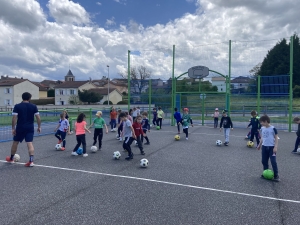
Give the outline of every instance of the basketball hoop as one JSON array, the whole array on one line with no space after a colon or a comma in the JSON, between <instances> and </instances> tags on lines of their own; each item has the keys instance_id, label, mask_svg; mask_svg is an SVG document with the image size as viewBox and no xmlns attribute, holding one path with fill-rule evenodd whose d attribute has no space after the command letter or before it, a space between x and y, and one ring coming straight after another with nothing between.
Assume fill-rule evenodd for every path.
<instances>
[{"instance_id":1,"label":"basketball hoop","mask_svg":"<svg viewBox=\"0 0 300 225\"><path fill-rule=\"evenodd\" d=\"M209 74L209 68L204 66L197 66L190 68L188 71L188 76L191 78L197 79L201 79L208 76Z\"/></svg>"}]
</instances>

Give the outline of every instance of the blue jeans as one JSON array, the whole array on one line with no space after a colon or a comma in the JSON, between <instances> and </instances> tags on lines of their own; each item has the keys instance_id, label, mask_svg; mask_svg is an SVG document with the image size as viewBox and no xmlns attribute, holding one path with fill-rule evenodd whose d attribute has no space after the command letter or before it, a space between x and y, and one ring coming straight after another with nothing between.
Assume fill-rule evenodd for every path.
<instances>
[{"instance_id":1,"label":"blue jeans","mask_svg":"<svg viewBox=\"0 0 300 225\"><path fill-rule=\"evenodd\" d=\"M274 173L275 178L277 175L278 177L278 169L276 160L276 156L275 152L273 155L273 152L274 146L262 146L262 160L263 168L264 170L269 169L269 164L268 166L269 157L271 162L271 163Z\"/></svg>"},{"instance_id":2,"label":"blue jeans","mask_svg":"<svg viewBox=\"0 0 300 225\"><path fill-rule=\"evenodd\" d=\"M111 119L110 126L111 124L111 129L114 129L116 126L116 119Z\"/></svg>"},{"instance_id":3,"label":"blue jeans","mask_svg":"<svg viewBox=\"0 0 300 225\"><path fill-rule=\"evenodd\" d=\"M214 128L217 128L218 126L218 117L214 117Z\"/></svg>"},{"instance_id":4,"label":"blue jeans","mask_svg":"<svg viewBox=\"0 0 300 225\"><path fill-rule=\"evenodd\" d=\"M225 142L229 142L230 128L224 128L223 127L224 131Z\"/></svg>"}]
</instances>

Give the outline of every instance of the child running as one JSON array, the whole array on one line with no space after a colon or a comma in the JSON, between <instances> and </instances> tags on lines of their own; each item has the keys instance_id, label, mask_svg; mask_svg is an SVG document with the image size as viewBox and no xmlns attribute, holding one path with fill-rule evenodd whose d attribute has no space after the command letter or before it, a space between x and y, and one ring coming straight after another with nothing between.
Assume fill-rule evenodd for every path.
<instances>
[{"instance_id":1,"label":"child running","mask_svg":"<svg viewBox=\"0 0 300 225\"><path fill-rule=\"evenodd\" d=\"M111 112L110 113L110 121L111 129L112 133L114 131L116 131L116 123L117 113L115 109L116 108L112 108Z\"/></svg>"},{"instance_id":2,"label":"child running","mask_svg":"<svg viewBox=\"0 0 300 225\"><path fill-rule=\"evenodd\" d=\"M270 119L267 115L263 115L259 120L262 126L261 130L262 136L261 134L261 139L259 145L257 148L258 151L262 146L262 158L263 170L267 170L269 167L268 163L269 159L270 159L274 173L274 177L273 180L278 182L279 181L280 181L278 173L278 169L277 165L276 158L278 143L278 133L276 128L270 124ZM263 178L264 178L262 174L261 176Z\"/></svg>"},{"instance_id":3,"label":"child running","mask_svg":"<svg viewBox=\"0 0 300 225\"><path fill-rule=\"evenodd\" d=\"M180 112L179 113L177 107L176 109L175 107L174 112L175 110L174 117L176 121L177 126L178 134L180 134L180 128L181 118L182 120Z\"/></svg>"},{"instance_id":4,"label":"child running","mask_svg":"<svg viewBox=\"0 0 300 225\"><path fill-rule=\"evenodd\" d=\"M193 128L193 123L191 118L189 114L188 115L189 110L188 108L184 108L184 112L182 116L181 122L183 127L183 133L187 134L186 135L186 140L188 140L188 134L189 122Z\"/></svg>"},{"instance_id":5,"label":"child running","mask_svg":"<svg viewBox=\"0 0 300 225\"><path fill-rule=\"evenodd\" d=\"M218 121L219 113L218 108L215 108L215 111L213 115L214 121L214 128L217 128L218 126Z\"/></svg>"},{"instance_id":6,"label":"child running","mask_svg":"<svg viewBox=\"0 0 300 225\"><path fill-rule=\"evenodd\" d=\"M159 126L161 130L162 123L163 118L164 120L164 113L162 109L161 108L161 107L158 108L157 117L157 126Z\"/></svg>"},{"instance_id":7,"label":"child running","mask_svg":"<svg viewBox=\"0 0 300 225\"><path fill-rule=\"evenodd\" d=\"M148 114L147 112L143 112L142 114L143 118L142 123L143 133L146 134L141 136L141 141L143 144L143 138L145 138L147 142L146 141L145 145L150 145L150 142L146 133L148 132L146 131L150 132L150 126L148 118L147 119Z\"/></svg>"},{"instance_id":8,"label":"child running","mask_svg":"<svg viewBox=\"0 0 300 225\"><path fill-rule=\"evenodd\" d=\"M133 159L133 155L130 144L131 145L134 139L136 139L135 132L134 134L134 129L133 129L131 121L127 118L126 114L122 112L120 115L121 120L124 122L123 127L124 142L123 143L123 149L127 150L129 156L124 159L129 160Z\"/></svg>"},{"instance_id":9,"label":"child running","mask_svg":"<svg viewBox=\"0 0 300 225\"><path fill-rule=\"evenodd\" d=\"M227 114L227 110L223 110L222 115L221 121L220 124L220 133L223 127L224 128L224 132L225 140L224 145L227 146L228 146L229 142L230 128L233 129L233 125L231 119Z\"/></svg>"},{"instance_id":10,"label":"child running","mask_svg":"<svg viewBox=\"0 0 300 225\"><path fill-rule=\"evenodd\" d=\"M155 108L154 107L152 112L153 116L153 121L152 119L153 126L156 126L157 124L157 109Z\"/></svg>"},{"instance_id":11,"label":"child running","mask_svg":"<svg viewBox=\"0 0 300 225\"><path fill-rule=\"evenodd\" d=\"M249 125L247 127L248 129L251 125L251 129L250 133L251 131L250 141L253 142L254 136L255 136L257 143L256 147L258 146L260 141L259 140L259 131L261 127L259 120L259 116L258 118L256 111L252 110L251 113L251 117L252 115Z\"/></svg>"},{"instance_id":12,"label":"child running","mask_svg":"<svg viewBox=\"0 0 300 225\"><path fill-rule=\"evenodd\" d=\"M69 135L70 133L70 127L69 122L65 117L66 114L65 113L61 113L60 116L59 124L58 125L54 131L55 133L56 131L55 136L58 140L58 144L61 144L62 141L63 145L61 148L62 152L63 151L65 150L66 142L66 137L67 131Z\"/></svg>"},{"instance_id":13,"label":"child running","mask_svg":"<svg viewBox=\"0 0 300 225\"><path fill-rule=\"evenodd\" d=\"M298 123L298 128L296 134L297 136L294 149L293 149L292 153L297 153L297 150L299 146L300 142L300 119L299 117L295 117L293 120L297 125Z\"/></svg>"},{"instance_id":14,"label":"child running","mask_svg":"<svg viewBox=\"0 0 300 225\"><path fill-rule=\"evenodd\" d=\"M73 156L77 156L78 155L77 152L76 152L81 145L82 143L83 151L83 157L87 157L88 155L86 152L86 144L85 131L88 131L86 132L91 133L86 126L85 115L86 114L80 113L77 118L77 120L75 124L75 132L76 136L77 144L73 150L72 154Z\"/></svg>"},{"instance_id":15,"label":"child running","mask_svg":"<svg viewBox=\"0 0 300 225\"><path fill-rule=\"evenodd\" d=\"M106 134L108 133L108 129L104 119L102 117L102 111L97 111L96 116L96 117L91 125L90 125L88 129L93 126L94 126L94 135L93 140L94 138L93 146L95 146L97 142L97 138L98 138L99 150L101 150L102 146L103 132L103 128L104 126L106 130Z\"/></svg>"},{"instance_id":16,"label":"child running","mask_svg":"<svg viewBox=\"0 0 300 225\"><path fill-rule=\"evenodd\" d=\"M117 123L118 130L117 139L118 141L121 137L121 133L123 129L123 122L120 117L120 113L122 112L119 108L118 113L118 125Z\"/></svg>"},{"instance_id":17,"label":"child running","mask_svg":"<svg viewBox=\"0 0 300 225\"><path fill-rule=\"evenodd\" d=\"M136 138L137 144L140 150L141 154L142 155L146 154L144 153L142 144L141 140L141 136L142 136L146 135L143 132L142 123L141 125L142 121L142 116L138 115L140 116L137 116L132 126L133 127Z\"/></svg>"}]
</instances>

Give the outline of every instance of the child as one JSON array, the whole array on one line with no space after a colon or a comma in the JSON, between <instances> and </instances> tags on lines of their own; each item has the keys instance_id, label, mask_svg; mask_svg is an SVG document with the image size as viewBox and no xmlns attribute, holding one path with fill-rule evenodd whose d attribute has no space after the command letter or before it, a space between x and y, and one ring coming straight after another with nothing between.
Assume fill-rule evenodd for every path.
<instances>
[{"instance_id":1,"label":"child","mask_svg":"<svg viewBox=\"0 0 300 225\"><path fill-rule=\"evenodd\" d=\"M133 125L133 119L131 115L129 114L131 113L126 112L125 113L127 117L130 121Z\"/></svg>"},{"instance_id":2,"label":"child","mask_svg":"<svg viewBox=\"0 0 300 225\"><path fill-rule=\"evenodd\" d=\"M134 106L132 113L132 118L134 122L138 114L137 108L135 107Z\"/></svg>"},{"instance_id":3,"label":"child","mask_svg":"<svg viewBox=\"0 0 300 225\"><path fill-rule=\"evenodd\" d=\"M141 139L141 135L144 136L145 134L143 133L143 129L141 124L142 122L142 116L137 116L132 126L133 127L136 138L137 143L141 153L141 155L144 155L145 154L143 150Z\"/></svg>"},{"instance_id":4,"label":"child","mask_svg":"<svg viewBox=\"0 0 300 225\"><path fill-rule=\"evenodd\" d=\"M110 119L111 131L116 131L116 123L117 113L115 109L116 108L112 108L111 112L110 113Z\"/></svg>"},{"instance_id":5,"label":"child","mask_svg":"<svg viewBox=\"0 0 300 225\"><path fill-rule=\"evenodd\" d=\"M104 126L106 130L106 134L108 133L108 129L104 119L102 117L102 112L98 110L96 114L97 118L95 118L93 122L89 127L88 129L93 126L95 127L94 131L94 135L93 140L94 138L93 146L95 146L97 142L97 136L98 138L99 146L99 150L101 150L102 144L103 132L103 128Z\"/></svg>"},{"instance_id":6,"label":"child","mask_svg":"<svg viewBox=\"0 0 300 225\"><path fill-rule=\"evenodd\" d=\"M252 110L251 113L252 118L251 119L249 125L247 127L248 129L251 125L251 129L250 133L251 131L250 141L253 142L254 136L255 136L257 143L256 148L259 144L259 131L261 127L260 123L259 122L259 117L257 115L256 111Z\"/></svg>"},{"instance_id":7,"label":"child","mask_svg":"<svg viewBox=\"0 0 300 225\"><path fill-rule=\"evenodd\" d=\"M154 107L152 112L153 114L153 121L152 119L153 126L156 126L157 124L156 120L157 122L157 109L155 108Z\"/></svg>"},{"instance_id":8,"label":"child","mask_svg":"<svg viewBox=\"0 0 300 225\"><path fill-rule=\"evenodd\" d=\"M88 155L86 152L86 146L85 131L91 133L86 126L85 115L86 114L80 113L77 118L77 122L75 124L75 132L76 136L77 144L73 150L72 154L73 156L77 156L78 155L77 152L76 152L81 145L82 143L83 149L83 157L87 157Z\"/></svg>"},{"instance_id":9,"label":"child","mask_svg":"<svg viewBox=\"0 0 300 225\"><path fill-rule=\"evenodd\" d=\"M218 108L215 108L215 111L213 115L214 121L214 128L217 128L218 126L218 121L219 113Z\"/></svg>"},{"instance_id":10,"label":"child","mask_svg":"<svg viewBox=\"0 0 300 225\"><path fill-rule=\"evenodd\" d=\"M69 122L65 117L66 114L65 113L61 113L60 116L59 124L58 125L54 131L55 132L55 137L59 139L58 143L59 145L62 141L63 142L63 146L61 148L62 152L63 151L65 150L66 142L66 137L67 131L69 135L70 133L70 127Z\"/></svg>"},{"instance_id":11,"label":"child","mask_svg":"<svg viewBox=\"0 0 300 225\"><path fill-rule=\"evenodd\" d=\"M297 136L294 149L292 152L293 153L297 153L297 150L300 143L300 119L299 117L295 117L293 121L297 124L298 124L298 129L296 133Z\"/></svg>"},{"instance_id":12,"label":"child","mask_svg":"<svg viewBox=\"0 0 300 225\"><path fill-rule=\"evenodd\" d=\"M222 115L221 121L220 124L220 133L223 127L224 128L224 132L225 140L224 145L227 146L228 146L229 142L230 128L233 130L233 125L231 119L227 114L227 110L223 110Z\"/></svg>"},{"instance_id":13,"label":"child","mask_svg":"<svg viewBox=\"0 0 300 225\"><path fill-rule=\"evenodd\" d=\"M129 160L133 159L133 154L130 146L132 143L135 138L136 140L136 138L132 124L128 118L127 118L126 114L122 112L120 115L121 120L124 122L123 127L124 142L123 143L123 149L127 150L129 156L124 159Z\"/></svg>"},{"instance_id":14,"label":"child","mask_svg":"<svg viewBox=\"0 0 300 225\"><path fill-rule=\"evenodd\" d=\"M118 129L117 139L118 141L121 137L121 133L123 129L123 123L120 117L120 113L122 112L119 108L118 113L118 125L117 123Z\"/></svg>"},{"instance_id":15,"label":"child","mask_svg":"<svg viewBox=\"0 0 300 225\"><path fill-rule=\"evenodd\" d=\"M157 113L157 126L161 127L159 128L161 129L163 117L164 117L164 113L162 109L160 108L162 107L159 107Z\"/></svg>"},{"instance_id":16,"label":"child","mask_svg":"<svg viewBox=\"0 0 300 225\"><path fill-rule=\"evenodd\" d=\"M137 107L136 111L137 109L137 116L141 115L140 111L141 113L140 108L141 107Z\"/></svg>"},{"instance_id":17,"label":"child","mask_svg":"<svg viewBox=\"0 0 300 225\"><path fill-rule=\"evenodd\" d=\"M188 113L189 109L188 111L188 108L184 108L184 111L181 121L183 128L183 133L187 134L186 135L186 140L188 140L188 132L189 124L190 122L192 127L193 127L193 123L191 118L189 114Z\"/></svg>"},{"instance_id":18,"label":"child","mask_svg":"<svg viewBox=\"0 0 300 225\"><path fill-rule=\"evenodd\" d=\"M143 133L146 135L141 136L141 141L143 144L143 138L145 138L147 142L146 141L145 145L150 145L149 139L148 138L146 134L148 130L149 133L150 131L150 127L148 117L147 119L148 114L147 112L143 112L142 114L143 118L142 123Z\"/></svg>"},{"instance_id":19,"label":"child","mask_svg":"<svg viewBox=\"0 0 300 225\"><path fill-rule=\"evenodd\" d=\"M269 168L268 163L269 159L269 157L271 162L274 173L274 177L273 180L279 182L278 169L276 160L276 156L278 144L278 138L277 134L278 134L276 129L274 126L270 125L270 119L267 115L263 115L259 120L262 126L261 130L262 136L261 134L261 139L258 147L257 148L259 151L262 146L262 158L263 170L265 170ZM261 176L263 178L264 178L262 174Z\"/></svg>"},{"instance_id":20,"label":"child","mask_svg":"<svg viewBox=\"0 0 300 225\"><path fill-rule=\"evenodd\" d=\"M176 121L178 132L179 135L180 133L180 128L181 118L180 111L179 113L177 107L176 109L175 107L174 112L175 110L174 117Z\"/></svg>"}]
</instances>

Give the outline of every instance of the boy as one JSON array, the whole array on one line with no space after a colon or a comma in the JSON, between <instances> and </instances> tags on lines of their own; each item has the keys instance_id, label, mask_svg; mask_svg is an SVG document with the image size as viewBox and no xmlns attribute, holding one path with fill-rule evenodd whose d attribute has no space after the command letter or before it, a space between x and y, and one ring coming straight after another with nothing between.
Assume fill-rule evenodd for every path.
<instances>
[{"instance_id":1,"label":"boy","mask_svg":"<svg viewBox=\"0 0 300 225\"><path fill-rule=\"evenodd\" d=\"M54 131L55 132L55 137L59 139L58 143L59 145L62 141L63 142L63 146L61 148L62 152L63 151L65 150L66 142L66 137L67 131L69 135L70 133L70 129L69 122L65 117L66 114L65 113L61 113L60 116L59 124L58 125Z\"/></svg>"},{"instance_id":2,"label":"boy","mask_svg":"<svg viewBox=\"0 0 300 225\"><path fill-rule=\"evenodd\" d=\"M249 125L247 127L248 129L251 125L251 129L250 133L251 131L250 141L253 142L254 136L255 136L257 143L256 148L259 144L259 131L261 127L259 120L259 116L258 118L256 111L252 110L251 113L251 117Z\"/></svg>"},{"instance_id":3,"label":"boy","mask_svg":"<svg viewBox=\"0 0 300 225\"><path fill-rule=\"evenodd\" d=\"M192 127L193 127L193 123L191 118L189 114L188 113L189 109L188 111L188 108L184 108L184 111L181 121L183 128L183 133L187 134L186 135L186 140L188 140L188 130L189 124L190 122Z\"/></svg>"},{"instance_id":4,"label":"boy","mask_svg":"<svg viewBox=\"0 0 300 225\"><path fill-rule=\"evenodd\" d=\"M176 107L174 110L175 111L174 116L174 117L176 121L178 132L179 135L180 133L180 128L181 118L182 120L180 113Z\"/></svg>"},{"instance_id":5,"label":"boy","mask_svg":"<svg viewBox=\"0 0 300 225\"><path fill-rule=\"evenodd\" d=\"M142 136L141 137L141 141L143 144L143 138L145 138L147 142L146 141L145 145L150 145L149 139L148 138L146 134L148 130L149 133L150 131L150 126L148 118L147 119L148 114L147 112L143 112L142 114L143 118L142 123L143 133L146 135Z\"/></svg>"},{"instance_id":6,"label":"boy","mask_svg":"<svg viewBox=\"0 0 300 225\"><path fill-rule=\"evenodd\" d=\"M135 138L136 140L136 138L132 124L129 119L128 119L126 114L122 112L121 114L120 112L120 117L123 122L124 122L123 127L123 137L124 135L123 149L127 150L129 156L124 159L129 160L133 159L133 154L130 146L132 143Z\"/></svg>"},{"instance_id":7,"label":"boy","mask_svg":"<svg viewBox=\"0 0 300 225\"><path fill-rule=\"evenodd\" d=\"M142 122L142 116L138 115L140 116L137 116L135 121L134 122L132 126L133 127L136 138L137 143L141 153L141 155L145 155L145 153L144 153L142 144L141 139L141 135L144 136L146 135L143 133L143 129L141 124Z\"/></svg>"},{"instance_id":8,"label":"boy","mask_svg":"<svg viewBox=\"0 0 300 225\"><path fill-rule=\"evenodd\" d=\"M271 125L270 124L270 119L267 115L263 115L259 120L262 126L261 130L262 136L261 134L261 139L259 145L257 148L258 151L262 146L262 158L263 170L265 170L269 168L268 163L269 159L269 157L271 162L274 173L274 177L273 180L278 182L279 180L278 169L276 160L276 156L278 143L278 133L275 127ZM264 178L262 174L261 176L263 178Z\"/></svg>"},{"instance_id":9,"label":"boy","mask_svg":"<svg viewBox=\"0 0 300 225\"><path fill-rule=\"evenodd\" d=\"M103 128L104 126L106 130L106 134L108 133L108 129L104 119L102 117L102 111L97 111L96 116L96 117L93 122L89 127L88 129L93 126L94 126L94 135L93 140L94 138L93 146L95 146L97 142L97 136L98 138L99 146L99 150L101 150L102 146L103 132Z\"/></svg>"},{"instance_id":10,"label":"boy","mask_svg":"<svg viewBox=\"0 0 300 225\"><path fill-rule=\"evenodd\" d=\"M295 117L293 121L297 124L298 124L298 129L296 133L297 136L294 149L292 152L293 153L297 153L297 150L300 143L300 119L299 117Z\"/></svg>"},{"instance_id":11,"label":"boy","mask_svg":"<svg viewBox=\"0 0 300 225\"><path fill-rule=\"evenodd\" d=\"M132 119L134 122L138 114L138 111L136 107L134 107L132 113Z\"/></svg>"},{"instance_id":12,"label":"boy","mask_svg":"<svg viewBox=\"0 0 300 225\"><path fill-rule=\"evenodd\" d=\"M153 116L153 121L152 119L153 126L156 126L157 124L157 109L155 108L154 107L152 112Z\"/></svg>"},{"instance_id":13,"label":"boy","mask_svg":"<svg viewBox=\"0 0 300 225\"><path fill-rule=\"evenodd\" d=\"M227 146L228 146L229 142L230 128L233 130L233 125L231 119L227 114L227 110L223 110L222 115L221 121L220 124L220 133L223 127L224 128L224 132L225 140L224 145Z\"/></svg>"},{"instance_id":14,"label":"boy","mask_svg":"<svg viewBox=\"0 0 300 225\"><path fill-rule=\"evenodd\" d=\"M118 141L121 137L121 133L123 129L123 123L120 117L120 113L123 111L120 109L118 111L118 125L117 123L118 130L117 139Z\"/></svg>"},{"instance_id":15,"label":"boy","mask_svg":"<svg viewBox=\"0 0 300 225\"><path fill-rule=\"evenodd\" d=\"M112 133L114 131L116 131L116 123L117 113L115 109L116 108L112 108L111 112L110 113L110 121L111 129Z\"/></svg>"}]
</instances>

